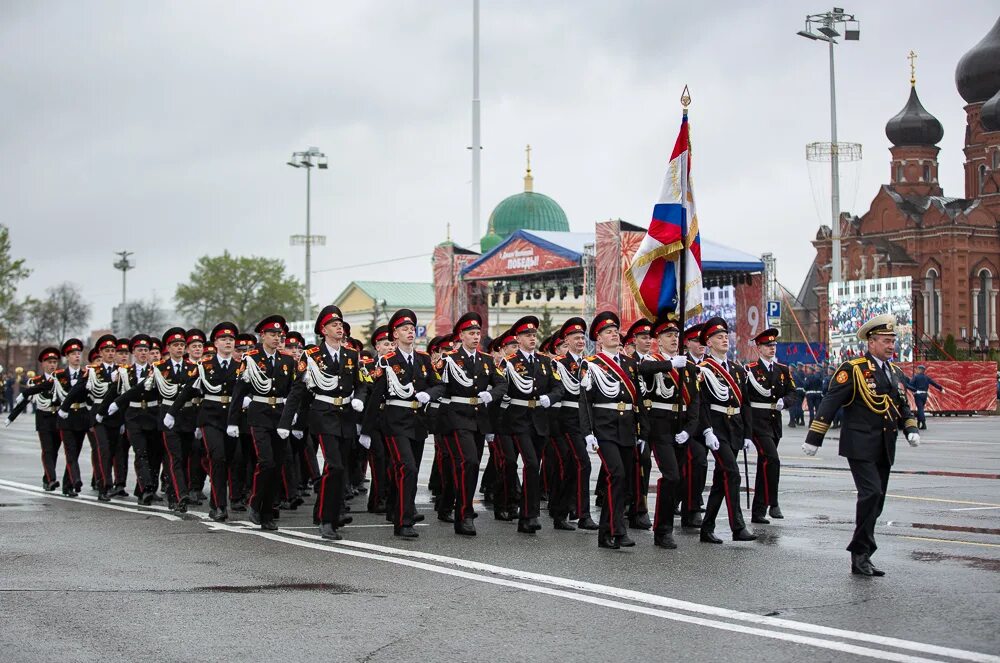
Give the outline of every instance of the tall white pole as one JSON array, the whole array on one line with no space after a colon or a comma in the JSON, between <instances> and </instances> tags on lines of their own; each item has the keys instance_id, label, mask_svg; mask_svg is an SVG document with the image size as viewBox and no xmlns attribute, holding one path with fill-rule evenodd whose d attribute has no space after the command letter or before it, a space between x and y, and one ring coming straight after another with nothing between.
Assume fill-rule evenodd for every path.
<instances>
[{"instance_id":1,"label":"tall white pole","mask_svg":"<svg viewBox=\"0 0 1000 663\"><path fill-rule=\"evenodd\" d=\"M479 87L479 0L473 0L473 88L472 113L472 243L477 242L482 235L480 224L480 191L481 163L480 110Z\"/></svg>"},{"instance_id":2,"label":"tall white pole","mask_svg":"<svg viewBox=\"0 0 1000 663\"><path fill-rule=\"evenodd\" d=\"M311 243L312 239L311 230L311 162L306 166L307 174L307 188L306 231L305 254L305 292L303 308L303 320L309 320L311 317Z\"/></svg>"},{"instance_id":3,"label":"tall white pole","mask_svg":"<svg viewBox=\"0 0 1000 663\"><path fill-rule=\"evenodd\" d=\"M830 37L829 44L830 79L831 129L831 187L832 269L831 278L832 282L839 283L842 279L842 272L840 221L839 162L839 149L837 133L835 79L834 58L834 42Z\"/></svg>"}]
</instances>

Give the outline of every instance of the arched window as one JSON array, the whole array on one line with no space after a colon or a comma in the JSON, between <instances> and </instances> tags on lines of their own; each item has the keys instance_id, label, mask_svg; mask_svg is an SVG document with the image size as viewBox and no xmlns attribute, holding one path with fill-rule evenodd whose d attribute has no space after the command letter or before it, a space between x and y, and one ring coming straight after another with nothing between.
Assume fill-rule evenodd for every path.
<instances>
[{"instance_id":1,"label":"arched window","mask_svg":"<svg viewBox=\"0 0 1000 663\"><path fill-rule=\"evenodd\" d=\"M904 168L902 164L897 164L896 169L896 182L905 182L904 172Z\"/></svg>"},{"instance_id":2,"label":"arched window","mask_svg":"<svg viewBox=\"0 0 1000 663\"><path fill-rule=\"evenodd\" d=\"M1000 149L995 149L992 154L992 169L995 171L1000 171Z\"/></svg>"},{"instance_id":3,"label":"arched window","mask_svg":"<svg viewBox=\"0 0 1000 663\"><path fill-rule=\"evenodd\" d=\"M985 182L987 169L985 165L981 165L979 168L978 189L978 194L981 195L983 188Z\"/></svg>"},{"instance_id":4,"label":"arched window","mask_svg":"<svg viewBox=\"0 0 1000 663\"><path fill-rule=\"evenodd\" d=\"M923 164L923 182L931 182L931 168L929 164Z\"/></svg>"},{"instance_id":5,"label":"arched window","mask_svg":"<svg viewBox=\"0 0 1000 663\"><path fill-rule=\"evenodd\" d=\"M979 339L985 345L996 330L996 314L993 302L995 295L993 291L993 276L988 269L982 268L975 276L973 280L973 326Z\"/></svg>"},{"instance_id":6,"label":"arched window","mask_svg":"<svg viewBox=\"0 0 1000 663\"><path fill-rule=\"evenodd\" d=\"M927 270L924 281L924 330L927 335L933 338L939 338L942 328L941 292L940 287L940 273L933 267Z\"/></svg>"}]
</instances>

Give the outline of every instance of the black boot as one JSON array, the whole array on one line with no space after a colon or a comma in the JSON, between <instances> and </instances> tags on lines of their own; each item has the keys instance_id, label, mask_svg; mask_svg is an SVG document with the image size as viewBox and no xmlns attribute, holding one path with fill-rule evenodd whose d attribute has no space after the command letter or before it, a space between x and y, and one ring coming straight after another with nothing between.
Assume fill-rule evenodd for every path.
<instances>
[{"instance_id":1,"label":"black boot","mask_svg":"<svg viewBox=\"0 0 1000 663\"><path fill-rule=\"evenodd\" d=\"M654 533L654 546L670 549L676 549L677 547L671 532L664 532L660 533Z\"/></svg>"}]
</instances>

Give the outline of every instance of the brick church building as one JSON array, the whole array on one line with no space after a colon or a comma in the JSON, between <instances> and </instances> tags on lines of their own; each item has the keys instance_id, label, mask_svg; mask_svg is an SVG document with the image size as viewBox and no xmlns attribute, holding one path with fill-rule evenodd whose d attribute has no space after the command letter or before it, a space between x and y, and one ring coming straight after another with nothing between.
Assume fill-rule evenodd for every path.
<instances>
[{"instance_id":1,"label":"brick church building","mask_svg":"<svg viewBox=\"0 0 1000 663\"><path fill-rule=\"evenodd\" d=\"M943 125L922 106L914 81L903 109L888 121L885 131L890 143L889 183L881 186L867 211L859 216L841 214L842 273L845 280L911 276L915 345L924 350L952 335L963 348L970 338L975 346L998 349L998 311L1000 307L1000 18L985 37L961 58L956 69L956 88L966 103L964 198L946 196L938 180L938 142L943 138ZM817 255L798 296L814 339L827 340L827 300L832 248L830 227L823 225L813 241Z\"/></svg>"}]
</instances>

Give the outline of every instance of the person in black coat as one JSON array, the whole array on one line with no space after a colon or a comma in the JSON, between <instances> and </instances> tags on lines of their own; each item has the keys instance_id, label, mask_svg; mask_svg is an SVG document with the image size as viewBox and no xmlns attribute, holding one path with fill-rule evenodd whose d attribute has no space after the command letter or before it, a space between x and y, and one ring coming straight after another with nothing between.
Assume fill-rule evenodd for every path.
<instances>
[{"instance_id":1,"label":"person in black coat","mask_svg":"<svg viewBox=\"0 0 1000 663\"><path fill-rule=\"evenodd\" d=\"M373 383L371 397L363 418L360 443L367 448L371 443L371 434L381 432L391 459L396 486L392 504L388 505L388 513L394 524L394 535L409 539L419 537L412 525L423 520L423 515L416 513L415 500L419 467L428 431L423 409L426 404L442 395L444 389L427 353L414 350L417 317L410 309L400 309L390 318L388 326L397 349L380 357L372 374Z\"/></svg>"},{"instance_id":2,"label":"person in black coat","mask_svg":"<svg viewBox=\"0 0 1000 663\"><path fill-rule=\"evenodd\" d=\"M289 429L278 430L285 402L300 373L299 366L290 356L280 353L278 349L282 335L289 331L283 316L274 315L265 318L256 325L255 329L261 343L244 354L228 413L227 436L239 438L241 416L245 406L247 423L256 455L256 462L248 508L248 518L264 530L277 531L275 498L278 491L279 471L288 452Z\"/></svg>"},{"instance_id":3,"label":"person in black coat","mask_svg":"<svg viewBox=\"0 0 1000 663\"><path fill-rule=\"evenodd\" d=\"M634 466L634 453L644 446L647 427L646 411L641 399L638 370L634 360L620 353L619 317L614 313L606 310L596 316L590 325L589 336L598 346L598 352L585 360L581 372L580 405L579 409L580 427L590 452L598 453L605 470L605 499L600 517L598 547L613 549L634 546L635 542L628 536L625 515L629 490L627 484Z\"/></svg>"},{"instance_id":4,"label":"person in black coat","mask_svg":"<svg viewBox=\"0 0 1000 663\"><path fill-rule=\"evenodd\" d=\"M38 361L41 366L41 373L26 380L4 422L5 428L25 411L29 403L34 403L35 428L40 441L43 470L42 487L50 492L61 486L55 471L61 440L57 424L56 407L53 400L53 384L60 359L60 350L53 347L45 347L39 352ZM63 492L72 497L76 497L76 492L71 489L68 493L65 488Z\"/></svg>"},{"instance_id":5,"label":"person in black coat","mask_svg":"<svg viewBox=\"0 0 1000 663\"><path fill-rule=\"evenodd\" d=\"M734 361L728 361L729 339L728 325L724 319L717 317L706 321L700 333L700 342L709 349L700 365L702 374L701 405L701 427L705 441L715 460L713 481L699 537L702 542L719 544L723 541L714 535L715 521L724 501L726 505L729 523L734 541L751 541L757 538L746 527L740 504L739 491L741 480L737 456L742 449L745 453L752 445L751 437L752 431L751 409L746 399L748 384L746 370Z\"/></svg>"},{"instance_id":6,"label":"person in black coat","mask_svg":"<svg viewBox=\"0 0 1000 663\"><path fill-rule=\"evenodd\" d=\"M870 558L877 548L874 536L875 524L883 509L889 475L895 456L898 430L904 430L909 446L916 447L920 442L916 419L912 415L906 396L905 375L889 361L894 354L896 318L891 313L868 320L858 331L858 338L868 343L865 356L842 363L835 374L829 391L820 404L802 448L807 455L814 457L839 409L843 407L843 424L840 435L839 454L847 458L857 491L856 525L853 537L847 548L851 553L851 569L853 574L868 576L881 576L885 573L873 565Z\"/></svg>"}]
</instances>

